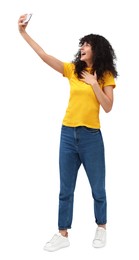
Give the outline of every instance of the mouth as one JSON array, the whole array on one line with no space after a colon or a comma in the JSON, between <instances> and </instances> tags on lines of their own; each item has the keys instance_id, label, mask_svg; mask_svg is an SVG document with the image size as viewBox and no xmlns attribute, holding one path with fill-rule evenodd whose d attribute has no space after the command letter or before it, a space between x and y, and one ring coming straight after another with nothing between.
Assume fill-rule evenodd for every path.
<instances>
[{"instance_id":1,"label":"mouth","mask_svg":"<svg viewBox=\"0 0 139 260\"><path fill-rule=\"evenodd\" d=\"M81 52L81 57L85 56L87 54L85 52Z\"/></svg>"}]
</instances>

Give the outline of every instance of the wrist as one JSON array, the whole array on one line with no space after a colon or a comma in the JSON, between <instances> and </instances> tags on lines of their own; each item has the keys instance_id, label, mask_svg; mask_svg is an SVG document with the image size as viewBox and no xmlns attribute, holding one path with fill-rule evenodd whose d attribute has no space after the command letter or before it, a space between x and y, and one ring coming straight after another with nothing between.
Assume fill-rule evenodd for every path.
<instances>
[{"instance_id":1,"label":"wrist","mask_svg":"<svg viewBox=\"0 0 139 260\"><path fill-rule=\"evenodd\" d=\"M19 29L20 34L23 36L26 32L25 30L21 29L22 30Z\"/></svg>"},{"instance_id":2,"label":"wrist","mask_svg":"<svg viewBox=\"0 0 139 260\"><path fill-rule=\"evenodd\" d=\"M98 82L92 82L91 84L92 88L98 88L99 86Z\"/></svg>"}]
</instances>

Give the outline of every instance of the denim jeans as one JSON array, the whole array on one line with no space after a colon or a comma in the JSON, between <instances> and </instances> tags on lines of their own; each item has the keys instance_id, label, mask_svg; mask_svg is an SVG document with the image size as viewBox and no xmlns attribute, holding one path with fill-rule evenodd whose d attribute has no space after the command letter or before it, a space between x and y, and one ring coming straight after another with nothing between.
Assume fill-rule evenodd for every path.
<instances>
[{"instance_id":1,"label":"denim jeans","mask_svg":"<svg viewBox=\"0 0 139 260\"><path fill-rule=\"evenodd\" d=\"M105 164L104 147L102 135L100 129L96 129L85 127L86 126L72 127L62 126L61 130L60 147L59 157L60 177L59 207L58 222L58 228L61 230L66 229L70 229L72 224L73 212L74 197L74 193L78 171L81 164L82 164L84 168L88 178L91 187L93 202L94 200L94 208L95 222L98 224L106 224L106 208L107 204L106 200L105 181Z\"/></svg>"}]
</instances>

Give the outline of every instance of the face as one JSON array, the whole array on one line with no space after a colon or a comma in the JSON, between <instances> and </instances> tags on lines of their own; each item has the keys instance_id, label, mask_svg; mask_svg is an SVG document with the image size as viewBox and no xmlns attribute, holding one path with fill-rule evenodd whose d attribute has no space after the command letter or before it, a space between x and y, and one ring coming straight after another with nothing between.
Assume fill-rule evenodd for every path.
<instances>
[{"instance_id":1,"label":"face","mask_svg":"<svg viewBox=\"0 0 139 260\"><path fill-rule=\"evenodd\" d=\"M87 64L87 65L91 67L92 65L92 60L93 54L91 45L89 43L85 42L81 47L80 49L81 55L80 61L81 59L81 61L85 61Z\"/></svg>"}]
</instances>

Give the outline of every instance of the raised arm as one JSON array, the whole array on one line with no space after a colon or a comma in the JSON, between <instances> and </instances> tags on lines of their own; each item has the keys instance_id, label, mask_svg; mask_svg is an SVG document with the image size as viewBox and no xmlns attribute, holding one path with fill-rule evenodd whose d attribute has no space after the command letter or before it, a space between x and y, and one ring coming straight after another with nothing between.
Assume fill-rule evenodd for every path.
<instances>
[{"instance_id":1,"label":"raised arm","mask_svg":"<svg viewBox=\"0 0 139 260\"><path fill-rule=\"evenodd\" d=\"M55 70L62 74L64 73L64 66L63 62L50 55L49 55L34 41L29 35L26 31L27 24L23 24L23 20L25 19L26 15L21 15L18 21L18 25L19 31L22 36L25 40L38 55L44 62Z\"/></svg>"}]
</instances>

